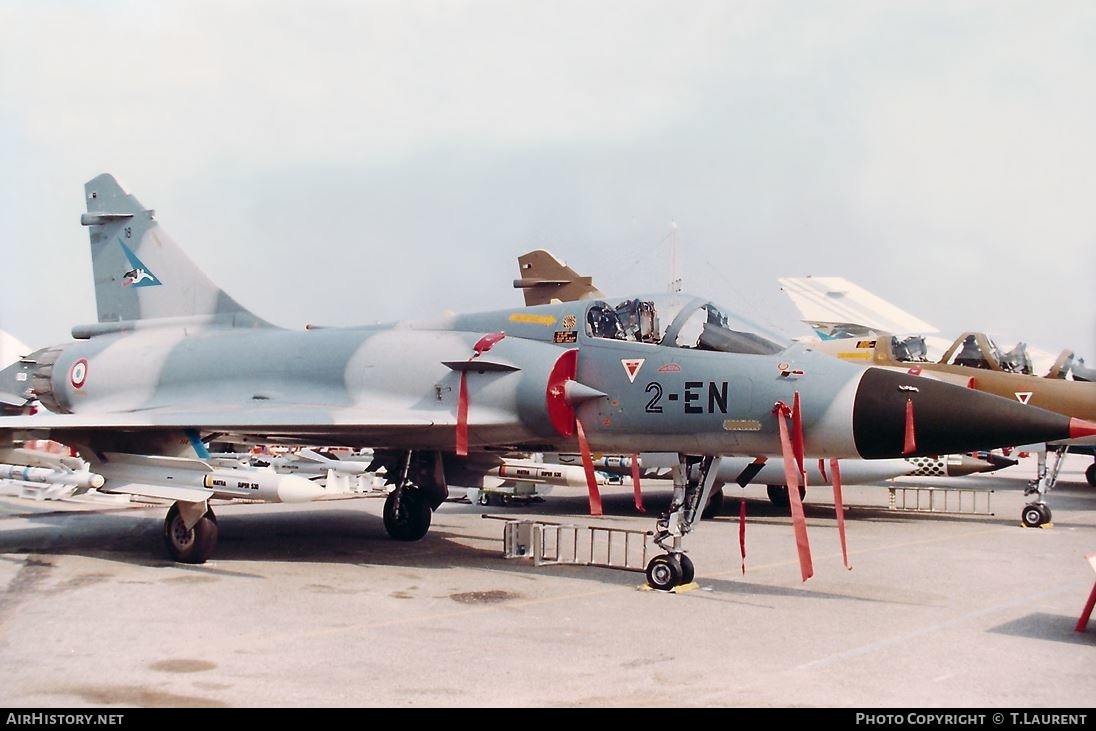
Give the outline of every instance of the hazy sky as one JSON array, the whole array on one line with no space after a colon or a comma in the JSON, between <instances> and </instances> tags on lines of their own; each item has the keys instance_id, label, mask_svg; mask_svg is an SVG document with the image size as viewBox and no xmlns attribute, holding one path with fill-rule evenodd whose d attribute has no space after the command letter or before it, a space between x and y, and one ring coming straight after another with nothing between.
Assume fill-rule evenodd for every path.
<instances>
[{"instance_id":1,"label":"hazy sky","mask_svg":"<svg viewBox=\"0 0 1096 731\"><path fill-rule=\"evenodd\" d=\"M1096 363L1096 2L752 2L578 1L388 2L65 2L5 0L0 6L0 218L5 267L0 296L0 326L34 347L67 340L71 326L95 320L87 230L79 225L85 181L109 171L146 205L212 278L257 313L281 325L350 324L518 305L516 256L532 248L547 248L611 293L666 290L671 273L671 224L676 223L684 286L799 336L807 332L777 284L777 276L846 276L949 333L973 328L1057 350L1069 346Z\"/></svg>"}]
</instances>

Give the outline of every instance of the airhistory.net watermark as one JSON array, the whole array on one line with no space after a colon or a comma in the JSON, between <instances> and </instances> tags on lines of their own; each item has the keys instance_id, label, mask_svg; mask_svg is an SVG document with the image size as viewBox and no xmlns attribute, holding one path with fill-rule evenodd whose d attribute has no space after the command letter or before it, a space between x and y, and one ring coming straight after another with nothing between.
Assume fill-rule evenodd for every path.
<instances>
[{"instance_id":1,"label":"airhistory.net watermark","mask_svg":"<svg viewBox=\"0 0 1096 731\"><path fill-rule=\"evenodd\" d=\"M1087 725L1087 714L1013 712L977 713L922 713L886 714L857 712L855 716L855 724L884 725L990 725Z\"/></svg>"},{"instance_id":2,"label":"airhistory.net watermark","mask_svg":"<svg viewBox=\"0 0 1096 731\"><path fill-rule=\"evenodd\" d=\"M37 712L30 713L24 712L16 713L11 711L5 715L5 725L60 725L67 726L90 725L119 725L123 723L124 714L104 714L100 713L92 714L59 713Z\"/></svg>"}]
</instances>

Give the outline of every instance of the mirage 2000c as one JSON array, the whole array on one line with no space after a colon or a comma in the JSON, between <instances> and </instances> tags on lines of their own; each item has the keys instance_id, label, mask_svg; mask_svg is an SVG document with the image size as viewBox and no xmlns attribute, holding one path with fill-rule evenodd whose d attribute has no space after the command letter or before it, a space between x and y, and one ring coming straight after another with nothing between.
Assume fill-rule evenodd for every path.
<instances>
[{"instance_id":1,"label":"mirage 2000c","mask_svg":"<svg viewBox=\"0 0 1096 731\"><path fill-rule=\"evenodd\" d=\"M174 500L164 524L165 545L179 561L202 562L212 554L218 531L209 498L226 496L265 500L300 500L321 497L323 488L288 474L263 483L248 473L209 465L205 441L371 448L394 485L384 504L384 527L397 540L420 540L447 494L447 473L462 457L490 449L568 452L677 452L682 463L700 461L702 480L683 483L669 511L658 518L655 541L664 549L646 568L650 584L662 590L692 578L693 566L681 545L705 504L722 455L782 454L782 435L800 458L876 458L953 453L1096 433L1096 425L944 383L881 369L863 369L744 327L731 313L704 299L681 293L552 304L446 317L435 321L293 330L275 326L253 314L208 279L159 226L153 214L105 173L85 184L98 322L73 328L74 341L37 350L15 366L50 413L0 419L0 446L13 447L26 438L50 438L74 447L102 479L101 491L145 494Z\"/></svg>"}]
</instances>

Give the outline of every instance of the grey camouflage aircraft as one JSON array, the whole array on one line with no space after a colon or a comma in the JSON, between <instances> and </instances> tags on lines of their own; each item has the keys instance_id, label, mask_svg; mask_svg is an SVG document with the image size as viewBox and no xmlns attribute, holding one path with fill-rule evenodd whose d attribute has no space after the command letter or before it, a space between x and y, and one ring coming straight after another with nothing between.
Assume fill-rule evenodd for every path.
<instances>
[{"instance_id":1,"label":"grey camouflage aircraft","mask_svg":"<svg viewBox=\"0 0 1096 731\"><path fill-rule=\"evenodd\" d=\"M494 449L563 452L677 452L680 459L672 506L658 518L655 542L666 552L651 559L646 572L650 586L665 590L693 579L693 566L681 545L706 505L722 455L783 454L797 458L883 458L954 453L1096 433L1096 425L955 386L886 370L853 366L750 327L707 299L683 293L559 303L364 327L284 329L259 318L210 281L159 226L153 214L104 173L85 185L97 308L98 322L73 328L74 341L38 350L15 365L49 413L0 419L0 449L44 437L72 446L102 479L101 491L143 494L174 500L164 524L165 545L176 560L200 564L212 554L218 530L209 499L228 496L287 501L319 498L323 488L295 475L256 476L208 464L205 442L370 447L394 486L384 503L384 527L394 539L412 541L427 534L432 512L448 497L447 474L461 458ZM696 484L683 477L699 464L701 479Z\"/></svg>"}]
</instances>

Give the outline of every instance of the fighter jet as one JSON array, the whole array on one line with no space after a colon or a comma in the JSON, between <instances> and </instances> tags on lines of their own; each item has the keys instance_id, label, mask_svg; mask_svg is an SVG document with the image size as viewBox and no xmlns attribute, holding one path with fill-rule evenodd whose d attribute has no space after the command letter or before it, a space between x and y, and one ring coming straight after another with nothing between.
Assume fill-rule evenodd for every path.
<instances>
[{"instance_id":1,"label":"fighter jet","mask_svg":"<svg viewBox=\"0 0 1096 731\"><path fill-rule=\"evenodd\" d=\"M983 332L964 332L952 341L945 340L941 356L934 360L930 355L932 348L916 329L920 321L843 278L828 277L780 278L781 285L821 340L813 346L848 361L927 376L1080 419L1096 420L1096 383L1087 377L1088 371L1071 350L1062 351L1044 377L1036 375L1037 369L1024 342L1005 352ZM1027 494L1037 497L1024 507L1020 517L1025 526L1036 527L1050 522L1052 514L1044 495L1054 487L1065 452L1092 454L1094 461L1085 472L1088 483L1096 488L1096 440L1085 438L1068 440L1048 440L1045 448L1035 450L1039 461L1037 477L1028 485ZM1057 455L1053 467L1048 469L1047 458L1048 449ZM874 310L884 308L881 315Z\"/></svg>"},{"instance_id":2,"label":"fighter jet","mask_svg":"<svg viewBox=\"0 0 1096 731\"><path fill-rule=\"evenodd\" d=\"M269 482L203 462L205 441L370 448L393 484L382 514L389 535L408 542L422 538L448 492L445 457L501 448L517 451L612 452L672 451L680 455L672 507L657 519L654 541L665 551L647 564L647 583L662 590L692 579L693 567L682 546L711 490L722 454L784 454L786 465L809 458L885 458L948 453L1096 434L1096 425L956 386L882 369L858 368L751 328L708 299L683 293L552 304L449 316L433 321L293 330L275 326L249 311L207 278L161 228L151 212L105 173L85 184L88 211L80 221L89 227L98 322L73 327L73 340L32 353L31 385L48 414L0 418L0 447L31 438L51 438L73 447L103 481L101 492L136 492L175 500L163 525L167 549L176 560L201 563L212 554L218 531L209 500L219 494L244 494L254 499L307 499L323 488L293 475L272 475ZM702 476L695 486L685 476L694 461Z\"/></svg>"}]
</instances>

